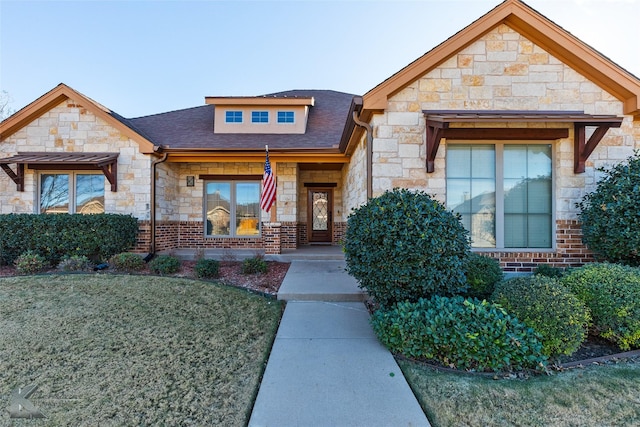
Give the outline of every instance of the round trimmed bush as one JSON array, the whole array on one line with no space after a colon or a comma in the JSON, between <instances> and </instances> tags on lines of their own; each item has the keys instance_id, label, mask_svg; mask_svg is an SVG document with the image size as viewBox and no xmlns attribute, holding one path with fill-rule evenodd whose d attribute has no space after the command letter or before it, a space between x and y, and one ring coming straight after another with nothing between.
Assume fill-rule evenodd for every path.
<instances>
[{"instance_id":1,"label":"round trimmed bush","mask_svg":"<svg viewBox=\"0 0 640 427\"><path fill-rule=\"evenodd\" d=\"M571 271L560 281L580 298L590 310L593 320L593 329L596 334L615 343L623 350L640 347L640 269L616 264L602 263L592 263Z\"/></svg>"},{"instance_id":2,"label":"round trimmed bush","mask_svg":"<svg viewBox=\"0 0 640 427\"><path fill-rule=\"evenodd\" d=\"M492 293L496 284L502 280L504 275L499 263L496 259L481 255L477 253L470 253L465 266L465 274L468 286L466 294L468 296L479 298L488 298Z\"/></svg>"},{"instance_id":3,"label":"round trimmed bush","mask_svg":"<svg viewBox=\"0 0 640 427\"><path fill-rule=\"evenodd\" d=\"M586 339L590 318L589 312L584 303L554 278L539 275L518 277L498 283L490 300L499 304L521 321L541 334L544 354L551 357L573 354Z\"/></svg>"},{"instance_id":4,"label":"round trimmed bush","mask_svg":"<svg viewBox=\"0 0 640 427\"><path fill-rule=\"evenodd\" d=\"M599 169L605 173L604 177L600 180L595 191L584 196L582 201L576 205L580 209L579 218L581 222L584 243L595 253L598 258L611 262L617 262L633 266L640 266L640 216L637 211L640 204L640 151L636 151L634 155L629 158L627 162L618 164L609 170Z\"/></svg>"},{"instance_id":5,"label":"round trimmed bush","mask_svg":"<svg viewBox=\"0 0 640 427\"><path fill-rule=\"evenodd\" d=\"M219 271L220 263L216 260L212 259L208 259L200 258L196 263L194 269L196 276L200 278L217 278L219 275Z\"/></svg>"},{"instance_id":6,"label":"round trimmed bush","mask_svg":"<svg viewBox=\"0 0 640 427\"><path fill-rule=\"evenodd\" d=\"M464 268L469 249L468 234L459 220L459 216L446 209L444 205L423 192L395 189L372 199L366 204L356 209L349 215L344 247L345 258L348 272L359 281L359 286L366 289L371 297L382 306L389 306L398 301L415 301L435 295L452 295L464 292L467 287Z\"/></svg>"},{"instance_id":7,"label":"round trimmed bush","mask_svg":"<svg viewBox=\"0 0 640 427\"><path fill-rule=\"evenodd\" d=\"M132 272L139 271L143 269L145 265L144 261L141 256L133 253L124 252L115 255L110 258L109 263L115 270L125 272Z\"/></svg>"},{"instance_id":8,"label":"round trimmed bush","mask_svg":"<svg viewBox=\"0 0 640 427\"><path fill-rule=\"evenodd\" d=\"M174 256L168 255L160 255L153 259L149 264L149 269L154 273L162 275L171 274L178 272L180 268L181 264L180 260Z\"/></svg>"},{"instance_id":9,"label":"round trimmed bush","mask_svg":"<svg viewBox=\"0 0 640 427\"><path fill-rule=\"evenodd\" d=\"M463 370L480 371L506 371L528 369L545 369L546 357L543 353L539 334L510 315L498 305L475 299L465 299L461 296L451 297L436 296L429 299L420 299L416 302L400 302L388 309L378 309L371 318L373 328L381 342L392 351L410 357L437 361L442 365Z\"/></svg>"}]
</instances>

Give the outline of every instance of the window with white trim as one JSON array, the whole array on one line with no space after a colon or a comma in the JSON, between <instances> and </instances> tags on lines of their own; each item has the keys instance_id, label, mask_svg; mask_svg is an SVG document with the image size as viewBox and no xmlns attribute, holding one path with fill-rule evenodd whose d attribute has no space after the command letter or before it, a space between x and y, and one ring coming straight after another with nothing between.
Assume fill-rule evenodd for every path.
<instances>
[{"instance_id":1,"label":"window with white trim","mask_svg":"<svg viewBox=\"0 0 640 427\"><path fill-rule=\"evenodd\" d=\"M552 201L552 150L550 144L460 144L448 143L446 152L447 192L446 203L448 208L461 214L464 226L470 232L471 244L473 248L519 249L551 248L553 228Z\"/></svg>"},{"instance_id":2,"label":"window with white trim","mask_svg":"<svg viewBox=\"0 0 640 427\"><path fill-rule=\"evenodd\" d=\"M205 235L209 237L258 237L260 233L260 196L261 186L260 181L207 181L205 185Z\"/></svg>"},{"instance_id":3,"label":"window with white trim","mask_svg":"<svg viewBox=\"0 0 640 427\"><path fill-rule=\"evenodd\" d=\"M228 123L242 123L243 121L243 112L241 111L226 111L225 114L225 122Z\"/></svg>"},{"instance_id":4,"label":"window with white trim","mask_svg":"<svg viewBox=\"0 0 640 427\"><path fill-rule=\"evenodd\" d=\"M103 174L95 174L74 172L64 173L49 172L40 174L39 187L39 213L78 213L85 214L104 213L105 178Z\"/></svg>"},{"instance_id":5,"label":"window with white trim","mask_svg":"<svg viewBox=\"0 0 640 427\"><path fill-rule=\"evenodd\" d=\"M294 122L294 118L295 116L294 111L278 111L277 114L277 121L278 123L287 124L293 124Z\"/></svg>"},{"instance_id":6,"label":"window with white trim","mask_svg":"<svg viewBox=\"0 0 640 427\"><path fill-rule=\"evenodd\" d=\"M267 111L252 111L252 123L268 123L269 121L269 112Z\"/></svg>"}]
</instances>

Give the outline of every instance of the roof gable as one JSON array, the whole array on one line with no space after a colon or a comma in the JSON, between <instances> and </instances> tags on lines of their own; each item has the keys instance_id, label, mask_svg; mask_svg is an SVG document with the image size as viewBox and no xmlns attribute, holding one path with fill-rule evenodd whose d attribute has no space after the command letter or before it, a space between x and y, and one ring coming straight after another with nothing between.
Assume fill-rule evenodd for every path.
<instances>
[{"instance_id":1,"label":"roof gable","mask_svg":"<svg viewBox=\"0 0 640 427\"><path fill-rule=\"evenodd\" d=\"M363 96L364 110L369 112L384 110L387 106L387 99L449 58L501 24L505 24L542 48L623 102L623 113L640 117L640 80L565 30L519 0L506 0L489 12L368 92Z\"/></svg>"},{"instance_id":2,"label":"roof gable","mask_svg":"<svg viewBox=\"0 0 640 427\"><path fill-rule=\"evenodd\" d=\"M154 152L154 144L138 130L126 119L109 109L101 105L62 83L19 111L0 123L0 140L7 138L33 121L66 100L71 99L79 103L86 109L112 126L125 135L138 143L142 153L149 154Z\"/></svg>"}]
</instances>

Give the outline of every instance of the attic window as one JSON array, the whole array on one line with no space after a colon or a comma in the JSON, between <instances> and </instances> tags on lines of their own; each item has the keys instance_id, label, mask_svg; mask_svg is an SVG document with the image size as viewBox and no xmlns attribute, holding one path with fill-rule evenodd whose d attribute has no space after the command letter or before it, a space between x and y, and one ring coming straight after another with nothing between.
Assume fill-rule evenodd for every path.
<instances>
[{"instance_id":1,"label":"attic window","mask_svg":"<svg viewBox=\"0 0 640 427\"><path fill-rule=\"evenodd\" d=\"M268 123L269 121L269 115L268 111L252 111L252 123Z\"/></svg>"},{"instance_id":2,"label":"attic window","mask_svg":"<svg viewBox=\"0 0 640 427\"><path fill-rule=\"evenodd\" d=\"M226 111L225 114L225 122L228 123L242 123L243 119L243 115L242 111Z\"/></svg>"},{"instance_id":3,"label":"attic window","mask_svg":"<svg viewBox=\"0 0 640 427\"><path fill-rule=\"evenodd\" d=\"M280 123L294 123L294 112L292 111L278 111L277 116L277 122Z\"/></svg>"}]
</instances>

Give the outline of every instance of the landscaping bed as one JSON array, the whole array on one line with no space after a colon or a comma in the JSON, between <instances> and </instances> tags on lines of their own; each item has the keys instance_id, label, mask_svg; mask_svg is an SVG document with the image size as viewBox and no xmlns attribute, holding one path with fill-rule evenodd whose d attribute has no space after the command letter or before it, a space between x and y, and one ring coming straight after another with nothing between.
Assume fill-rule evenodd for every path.
<instances>
[{"instance_id":1,"label":"landscaping bed","mask_svg":"<svg viewBox=\"0 0 640 427\"><path fill-rule=\"evenodd\" d=\"M29 400L48 417L43 420L28 420L30 425L246 425L282 312L282 305L278 301L241 290L208 282L146 275L84 274L0 277L0 401L9 402L15 388L35 384L38 388ZM1 424L10 420L6 411L0 416Z\"/></svg>"},{"instance_id":2,"label":"landscaping bed","mask_svg":"<svg viewBox=\"0 0 640 427\"><path fill-rule=\"evenodd\" d=\"M266 273L253 274L242 274L242 261L220 261L219 277L215 280L230 286L240 287L267 295L276 295L290 265L289 263L270 261L266 262L268 267ZM194 269L196 261L182 261L179 272L166 276L167 277L192 278L197 278ZM0 277L5 277L18 275L14 266L0 266ZM142 270L135 272L135 274L148 275L153 274L146 265ZM113 269L108 268L99 272L101 274L110 274L114 272ZM57 269L49 269L46 273L56 273Z\"/></svg>"}]
</instances>

